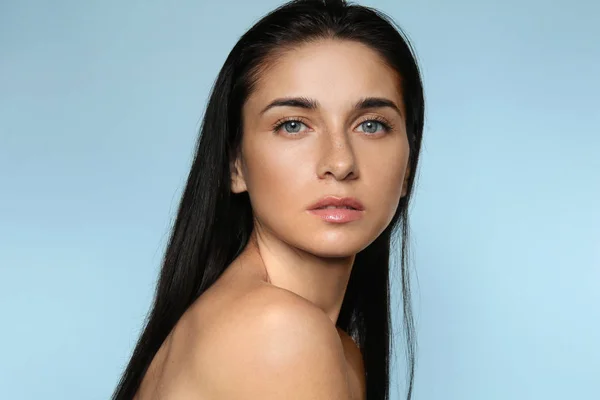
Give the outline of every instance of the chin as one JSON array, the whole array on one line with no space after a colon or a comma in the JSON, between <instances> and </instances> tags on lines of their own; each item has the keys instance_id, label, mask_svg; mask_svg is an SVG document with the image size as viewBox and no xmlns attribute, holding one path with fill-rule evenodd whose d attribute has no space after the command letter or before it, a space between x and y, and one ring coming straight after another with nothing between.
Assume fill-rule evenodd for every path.
<instances>
[{"instance_id":1,"label":"chin","mask_svg":"<svg viewBox=\"0 0 600 400\"><path fill-rule=\"evenodd\" d=\"M305 250L316 256L328 258L340 258L354 256L368 246L373 241L368 241L367 238L362 238L352 237L348 235L341 235L315 235L310 238L305 239L304 243L306 243Z\"/></svg>"}]
</instances>

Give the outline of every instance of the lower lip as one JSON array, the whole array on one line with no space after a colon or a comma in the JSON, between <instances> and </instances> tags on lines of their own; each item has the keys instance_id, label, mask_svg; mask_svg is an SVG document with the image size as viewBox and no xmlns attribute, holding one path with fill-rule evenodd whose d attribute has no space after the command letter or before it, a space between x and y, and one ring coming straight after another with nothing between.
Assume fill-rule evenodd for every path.
<instances>
[{"instance_id":1,"label":"lower lip","mask_svg":"<svg viewBox=\"0 0 600 400\"><path fill-rule=\"evenodd\" d=\"M335 223L344 223L354 221L360 219L362 216L362 211L357 210L353 209L337 208L338 209L333 208L329 209L317 209L309 210L309 212L320 217L322 219L328 222Z\"/></svg>"}]
</instances>

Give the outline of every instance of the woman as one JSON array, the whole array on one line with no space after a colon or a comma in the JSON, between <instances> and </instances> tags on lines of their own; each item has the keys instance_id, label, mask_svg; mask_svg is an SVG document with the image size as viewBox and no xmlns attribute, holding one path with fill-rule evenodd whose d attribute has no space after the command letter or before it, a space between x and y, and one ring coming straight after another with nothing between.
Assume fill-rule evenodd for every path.
<instances>
[{"instance_id":1,"label":"woman","mask_svg":"<svg viewBox=\"0 0 600 400\"><path fill-rule=\"evenodd\" d=\"M377 11L340 1L301 0L288 3L262 18L234 46L218 76L207 107L196 152L163 263L151 314L112 399L161 399L387 399L389 390L390 317L389 302L389 258L392 233L399 229L402 235L402 285L409 360L408 399L411 395L414 370L414 342L407 262L408 206L418 161L422 134L424 108L421 78L411 49L390 20Z\"/></svg>"}]
</instances>

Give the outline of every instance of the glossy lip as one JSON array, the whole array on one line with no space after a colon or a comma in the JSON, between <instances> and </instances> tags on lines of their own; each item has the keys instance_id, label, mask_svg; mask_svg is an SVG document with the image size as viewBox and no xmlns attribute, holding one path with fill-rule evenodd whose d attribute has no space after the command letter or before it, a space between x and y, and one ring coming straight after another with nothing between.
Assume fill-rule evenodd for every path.
<instances>
[{"instance_id":1,"label":"glossy lip","mask_svg":"<svg viewBox=\"0 0 600 400\"><path fill-rule=\"evenodd\" d=\"M351 197L347 197L341 198L334 196L326 196L308 208L309 211L327 207L327 206L342 207L350 207L355 210L359 211L363 211L364 207L361 202L356 199Z\"/></svg>"},{"instance_id":2,"label":"glossy lip","mask_svg":"<svg viewBox=\"0 0 600 400\"><path fill-rule=\"evenodd\" d=\"M344 223L355 221L363 217L363 211L353 209L341 208L332 208L330 209L318 209L308 210L308 212L315 215L319 217L326 222L339 224Z\"/></svg>"}]
</instances>

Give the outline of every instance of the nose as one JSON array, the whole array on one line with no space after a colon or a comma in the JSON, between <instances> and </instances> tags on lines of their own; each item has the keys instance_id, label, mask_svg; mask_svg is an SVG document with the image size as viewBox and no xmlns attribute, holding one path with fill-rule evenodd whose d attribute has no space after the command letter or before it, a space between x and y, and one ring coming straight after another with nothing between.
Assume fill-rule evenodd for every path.
<instances>
[{"instance_id":1,"label":"nose","mask_svg":"<svg viewBox=\"0 0 600 400\"><path fill-rule=\"evenodd\" d=\"M351 143L345 133L324 135L320 142L321 146L321 155L318 167L317 175L322 179L326 179L328 175L332 175L337 180L357 179L358 173L356 159Z\"/></svg>"}]
</instances>

